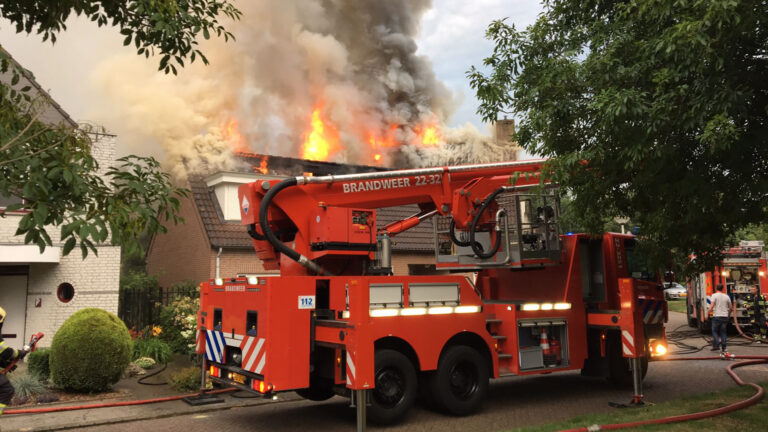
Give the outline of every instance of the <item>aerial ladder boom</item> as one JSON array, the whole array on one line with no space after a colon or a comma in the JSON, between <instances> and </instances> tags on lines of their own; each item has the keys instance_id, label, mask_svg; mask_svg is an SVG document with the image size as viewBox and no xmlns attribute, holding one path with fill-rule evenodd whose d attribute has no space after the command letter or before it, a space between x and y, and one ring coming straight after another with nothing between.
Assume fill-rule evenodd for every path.
<instances>
[{"instance_id":1,"label":"aerial ladder boom","mask_svg":"<svg viewBox=\"0 0 768 432\"><path fill-rule=\"evenodd\" d=\"M437 215L450 218L451 224L451 237L457 241L454 229L462 230L470 235L470 240L458 243L474 248L476 254L488 259L495 255L502 241L498 223L504 214L497 214L497 204L493 201L499 195L527 190L547 183L540 177L544 160L531 160L484 164L325 176L300 176L281 180L263 180L241 186L238 190L243 224L248 226L257 251L267 267L287 272L327 274L332 272L316 263L318 249L322 248L325 256L331 254L333 246L342 247L337 255L357 255L374 252L365 248L365 241L343 241L357 232L369 237L368 245L386 243L390 237L418 225L424 219ZM392 223L376 233L374 209L410 204L417 204L421 211L412 217ZM322 219L332 219L338 224L343 213L360 230L339 228L334 236L340 241L327 241L329 232L325 232L326 246L313 245L313 231ZM487 228L494 223L497 231L491 251L485 250L480 242L472 239L476 231ZM301 264L303 270L284 262L278 266L277 252ZM284 242L290 242L295 246L289 247ZM352 209L351 214L342 209Z\"/></svg>"}]
</instances>

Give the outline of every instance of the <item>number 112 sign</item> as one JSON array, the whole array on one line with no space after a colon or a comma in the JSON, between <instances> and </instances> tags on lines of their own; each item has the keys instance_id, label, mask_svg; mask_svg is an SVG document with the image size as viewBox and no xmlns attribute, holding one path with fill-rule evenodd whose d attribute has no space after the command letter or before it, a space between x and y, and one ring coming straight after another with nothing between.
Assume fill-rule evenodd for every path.
<instances>
[{"instance_id":1,"label":"number 112 sign","mask_svg":"<svg viewBox=\"0 0 768 432\"><path fill-rule=\"evenodd\" d=\"M315 296L299 296L298 299L298 308L301 309L315 309Z\"/></svg>"}]
</instances>

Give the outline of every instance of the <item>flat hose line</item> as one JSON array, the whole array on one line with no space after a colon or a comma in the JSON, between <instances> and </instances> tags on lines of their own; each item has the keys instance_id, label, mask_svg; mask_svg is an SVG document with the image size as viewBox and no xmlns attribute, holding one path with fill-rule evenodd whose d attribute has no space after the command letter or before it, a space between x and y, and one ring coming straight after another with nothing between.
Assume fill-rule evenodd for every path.
<instances>
[{"instance_id":1,"label":"flat hose line","mask_svg":"<svg viewBox=\"0 0 768 432\"><path fill-rule=\"evenodd\" d=\"M664 424L702 419L716 416L739 410L753 405L760 401L764 395L764 389L759 385L752 383L745 383L734 371L734 369L745 366L757 364L768 363L768 356L737 356L741 359L745 359L745 361L730 364L725 370L733 380L740 386L751 386L756 390L755 394L748 398L723 407L700 412L660 418L633 422L609 424L593 425L586 427L562 430L558 432L592 432L604 430L615 430L654 424ZM721 360L722 358L718 356L709 356L707 357L670 358L663 361L713 360ZM735 355L729 358L736 358Z\"/></svg>"}]
</instances>

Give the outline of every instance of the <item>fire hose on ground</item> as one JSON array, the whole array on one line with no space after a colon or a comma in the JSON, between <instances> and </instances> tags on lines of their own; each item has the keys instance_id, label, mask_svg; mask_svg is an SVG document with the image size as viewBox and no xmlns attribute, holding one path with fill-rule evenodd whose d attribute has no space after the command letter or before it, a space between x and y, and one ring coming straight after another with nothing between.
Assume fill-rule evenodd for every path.
<instances>
[{"instance_id":1,"label":"fire hose on ground","mask_svg":"<svg viewBox=\"0 0 768 432\"><path fill-rule=\"evenodd\" d=\"M98 408L117 407L138 405L151 404L155 403L179 400L189 397L198 396L202 394L209 395L225 393L239 390L235 388L228 388L226 389L214 390L201 393L202 392L173 396L160 398L141 400L125 401L93 404L70 406L44 408L26 409L9 409L4 411L4 415L21 414L46 413L78 410Z\"/></svg>"},{"instance_id":2,"label":"fire hose on ground","mask_svg":"<svg viewBox=\"0 0 768 432\"><path fill-rule=\"evenodd\" d=\"M745 366L766 363L768 363L768 356L739 356L737 357L746 360L730 364L726 370L729 376L740 386L748 386L753 387L757 392L748 398L723 407L700 412L632 422L595 425L571 429L563 430L559 432L594 432L604 430L615 430L646 425L663 424L697 420L716 416L728 413L754 405L762 399L764 395L764 389L759 385L752 383L745 383L734 371L734 369ZM708 357L670 358L663 361L713 360L720 360L724 358L717 356L710 356ZM731 355L728 359L735 359L737 356Z\"/></svg>"}]
</instances>

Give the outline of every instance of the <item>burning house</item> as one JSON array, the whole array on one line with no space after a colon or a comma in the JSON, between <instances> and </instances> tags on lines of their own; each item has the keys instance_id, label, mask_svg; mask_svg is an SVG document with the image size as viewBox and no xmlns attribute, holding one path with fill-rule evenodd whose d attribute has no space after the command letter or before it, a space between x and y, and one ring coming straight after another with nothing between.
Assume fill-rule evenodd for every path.
<instances>
[{"instance_id":1,"label":"burning house","mask_svg":"<svg viewBox=\"0 0 768 432\"><path fill-rule=\"evenodd\" d=\"M277 5L272 2L243 2L244 20L231 25L238 43L206 42L206 52L210 53L211 67L187 71L172 81L157 79L154 71L146 72L130 60L112 59L98 70L104 89L125 112L109 111L131 125L127 134L136 134L136 141L146 142L148 137L162 145L167 168L193 191L183 204L184 225L169 227L169 233L153 238L147 256L148 269L165 287L182 280L203 281L215 275L218 255L221 275L252 274L265 272L252 250L251 240L239 220L236 186L263 177L297 176L307 171L316 175L362 172L373 170L478 163L517 159L518 147L511 142L513 123L505 120L497 133L483 134L471 125L454 129L446 126L458 102L435 74L429 59L417 53L416 40L422 15L431 8L430 0L342 0L334 3L321 0L286 0ZM396 274L426 272L432 262L432 224L424 223L396 238L394 265ZM417 212L414 207L380 209L378 226ZM114 80L116 70L129 71L137 80Z\"/></svg>"},{"instance_id":2,"label":"burning house","mask_svg":"<svg viewBox=\"0 0 768 432\"><path fill-rule=\"evenodd\" d=\"M168 287L177 282L191 280L196 283L215 277L218 264L220 274L224 276L262 274L267 273L254 252L251 240L240 220L240 213L236 189L242 184L265 178L281 178L309 173L317 175L360 173L387 169L379 166L346 164L288 157L263 155L244 152L234 152L230 169L189 174L185 180L192 193L182 201L181 215L187 223L168 227L168 233L154 236L147 252L147 271L158 278L161 286ZM434 243L432 221L428 220L397 236L393 243L393 271L398 275L434 273ZM377 228L418 213L417 206L400 206L377 210ZM517 148L510 140L514 127L510 120L505 123L499 122L495 145L509 150L499 156L515 159ZM323 152L325 144L317 139L312 145L312 152ZM474 161L458 157L451 163L465 163ZM231 127L228 134L237 133ZM239 141L239 137L233 135L233 141Z\"/></svg>"}]
</instances>

